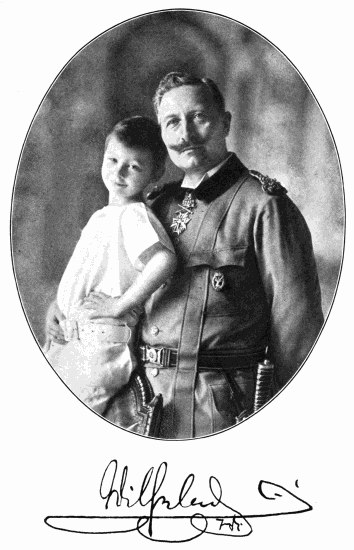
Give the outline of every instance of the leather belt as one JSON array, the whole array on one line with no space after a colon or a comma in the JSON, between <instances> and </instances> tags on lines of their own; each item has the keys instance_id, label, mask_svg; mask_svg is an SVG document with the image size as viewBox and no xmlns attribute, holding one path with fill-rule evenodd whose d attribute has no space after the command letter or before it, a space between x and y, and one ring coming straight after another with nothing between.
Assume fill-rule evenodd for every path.
<instances>
[{"instance_id":1,"label":"leather belt","mask_svg":"<svg viewBox=\"0 0 354 550\"><path fill-rule=\"evenodd\" d=\"M216 350L212 352L203 352L198 355L198 370L225 369L239 369L252 367L259 362L264 360L265 356L265 349L260 349L253 352L246 352L231 350ZM178 350L171 348L155 347L147 345L143 345L139 347L139 356L145 367L152 365L156 365L160 368L176 368L178 359Z\"/></svg>"}]
</instances>

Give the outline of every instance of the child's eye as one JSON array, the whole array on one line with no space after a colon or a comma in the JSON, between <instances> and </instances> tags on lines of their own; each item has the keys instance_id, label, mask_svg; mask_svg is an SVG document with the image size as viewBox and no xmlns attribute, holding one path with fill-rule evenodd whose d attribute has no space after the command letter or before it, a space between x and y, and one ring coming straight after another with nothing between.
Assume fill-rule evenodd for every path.
<instances>
[{"instance_id":1,"label":"child's eye","mask_svg":"<svg viewBox=\"0 0 354 550\"><path fill-rule=\"evenodd\" d=\"M140 166L136 165L131 165L130 168L135 171L141 172L141 170Z\"/></svg>"},{"instance_id":2,"label":"child's eye","mask_svg":"<svg viewBox=\"0 0 354 550\"><path fill-rule=\"evenodd\" d=\"M109 157L108 160L112 163L117 163L117 159L112 157Z\"/></svg>"}]
</instances>

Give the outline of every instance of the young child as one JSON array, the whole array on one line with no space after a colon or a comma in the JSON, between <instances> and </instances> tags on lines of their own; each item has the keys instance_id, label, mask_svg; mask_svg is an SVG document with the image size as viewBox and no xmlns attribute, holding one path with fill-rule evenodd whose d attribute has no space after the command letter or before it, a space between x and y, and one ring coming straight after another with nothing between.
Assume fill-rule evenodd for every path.
<instances>
[{"instance_id":1,"label":"young child","mask_svg":"<svg viewBox=\"0 0 354 550\"><path fill-rule=\"evenodd\" d=\"M133 117L122 120L115 126L106 139L102 170L103 181L109 192L109 205L93 214L83 231L58 287L56 310L65 339L65 343L51 342L46 357L61 378L78 397L98 413L104 414L109 399L127 382L136 364L134 353L134 328L138 322L142 303L172 275L176 265L174 250L165 231L160 223L142 201L142 192L149 183L157 181L164 172L166 153L158 125L146 117Z\"/></svg>"}]
</instances>

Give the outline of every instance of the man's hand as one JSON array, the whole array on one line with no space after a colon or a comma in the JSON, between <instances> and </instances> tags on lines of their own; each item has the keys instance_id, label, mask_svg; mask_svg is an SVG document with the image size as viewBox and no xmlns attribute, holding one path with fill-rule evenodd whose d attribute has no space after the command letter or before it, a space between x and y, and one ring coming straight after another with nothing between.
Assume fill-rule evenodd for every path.
<instances>
[{"instance_id":1,"label":"man's hand","mask_svg":"<svg viewBox=\"0 0 354 550\"><path fill-rule=\"evenodd\" d=\"M60 320L64 318L59 309L55 300L50 305L47 312L46 319L45 328L46 338L45 349L47 350L51 341L53 341L61 344L65 344L64 334L59 324Z\"/></svg>"},{"instance_id":2,"label":"man's hand","mask_svg":"<svg viewBox=\"0 0 354 550\"><path fill-rule=\"evenodd\" d=\"M83 307L88 310L88 317L91 319L103 318L108 317L118 317L118 304L119 298L115 298L107 295L101 292L91 292L87 298L83 302Z\"/></svg>"}]
</instances>

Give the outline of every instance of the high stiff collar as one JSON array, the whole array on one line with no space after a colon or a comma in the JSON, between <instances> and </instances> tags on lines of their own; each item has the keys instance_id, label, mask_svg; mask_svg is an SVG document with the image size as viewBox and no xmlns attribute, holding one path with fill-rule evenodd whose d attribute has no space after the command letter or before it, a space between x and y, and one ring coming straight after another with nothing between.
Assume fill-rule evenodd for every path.
<instances>
[{"instance_id":1,"label":"high stiff collar","mask_svg":"<svg viewBox=\"0 0 354 550\"><path fill-rule=\"evenodd\" d=\"M211 177L220 170L221 167L225 164L226 164L232 154L232 153L228 152L224 159L215 166L205 173L199 180L196 184L192 185L188 185L188 181L189 179L186 173L184 177L184 178L182 182L181 187L184 187L193 189L197 189L202 182Z\"/></svg>"},{"instance_id":2,"label":"high stiff collar","mask_svg":"<svg viewBox=\"0 0 354 550\"><path fill-rule=\"evenodd\" d=\"M195 189L190 189L186 187L181 187L182 180L172 184L167 185L164 190L170 195L174 196L178 199L182 199L185 195L186 191L192 192L197 199L207 202L211 202L231 187L247 169L233 152L226 163L213 175L205 180Z\"/></svg>"}]
</instances>

